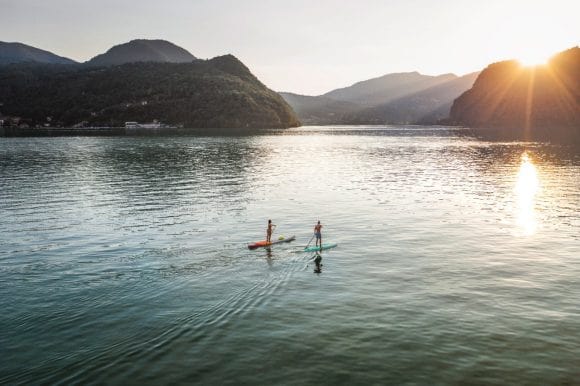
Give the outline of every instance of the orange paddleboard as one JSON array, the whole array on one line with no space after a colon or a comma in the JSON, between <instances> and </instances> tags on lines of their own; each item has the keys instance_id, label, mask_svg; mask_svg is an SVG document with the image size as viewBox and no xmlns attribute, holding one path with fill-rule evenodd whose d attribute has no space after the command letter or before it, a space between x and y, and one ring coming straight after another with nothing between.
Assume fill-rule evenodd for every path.
<instances>
[{"instance_id":1,"label":"orange paddleboard","mask_svg":"<svg viewBox=\"0 0 580 386\"><path fill-rule=\"evenodd\" d=\"M248 248L251 250L261 247L265 247L280 243L289 242L295 240L295 236L290 236L292 237L285 238L281 240L276 240L271 242L267 242L266 240L256 242L249 244L248 243Z\"/></svg>"}]
</instances>

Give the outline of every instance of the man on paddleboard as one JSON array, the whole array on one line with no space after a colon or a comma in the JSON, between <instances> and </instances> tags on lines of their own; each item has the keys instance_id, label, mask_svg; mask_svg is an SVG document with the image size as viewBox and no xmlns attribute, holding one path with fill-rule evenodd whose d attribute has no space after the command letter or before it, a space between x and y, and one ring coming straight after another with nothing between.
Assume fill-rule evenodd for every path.
<instances>
[{"instance_id":1,"label":"man on paddleboard","mask_svg":"<svg viewBox=\"0 0 580 386\"><path fill-rule=\"evenodd\" d=\"M271 238L273 231L276 226L277 225L272 224L272 222L270 218L268 221L267 231L267 235L266 240L269 244L271 242Z\"/></svg>"},{"instance_id":2,"label":"man on paddleboard","mask_svg":"<svg viewBox=\"0 0 580 386\"><path fill-rule=\"evenodd\" d=\"M322 247L322 241L321 230L322 226L319 220L315 226L314 229L314 233L316 237L316 245L318 248L318 246Z\"/></svg>"}]
</instances>

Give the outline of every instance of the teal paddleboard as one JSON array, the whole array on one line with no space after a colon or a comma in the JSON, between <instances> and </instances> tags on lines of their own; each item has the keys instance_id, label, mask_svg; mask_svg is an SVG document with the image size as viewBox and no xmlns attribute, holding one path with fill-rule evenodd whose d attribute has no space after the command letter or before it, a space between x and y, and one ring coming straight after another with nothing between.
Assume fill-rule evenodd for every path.
<instances>
[{"instance_id":1,"label":"teal paddleboard","mask_svg":"<svg viewBox=\"0 0 580 386\"><path fill-rule=\"evenodd\" d=\"M330 249L335 247L339 244L335 243L324 243L323 242L322 247L318 246L310 246L304 249L304 252L314 252L322 250Z\"/></svg>"}]
</instances>

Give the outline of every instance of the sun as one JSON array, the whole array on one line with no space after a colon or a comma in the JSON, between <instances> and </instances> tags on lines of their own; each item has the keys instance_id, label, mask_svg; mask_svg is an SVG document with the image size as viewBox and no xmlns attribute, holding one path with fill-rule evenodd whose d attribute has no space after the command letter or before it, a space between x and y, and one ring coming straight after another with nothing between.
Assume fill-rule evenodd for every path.
<instances>
[{"instance_id":1,"label":"sun","mask_svg":"<svg viewBox=\"0 0 580 386\"><path fill-rule=\"evenodd\" d=\"M528 67L546 65L550 59L553 54L552 52L548 53L539 50L537 51L531 51L518 54L518 60L523 66Z\"/></svg>"}]
</instances>

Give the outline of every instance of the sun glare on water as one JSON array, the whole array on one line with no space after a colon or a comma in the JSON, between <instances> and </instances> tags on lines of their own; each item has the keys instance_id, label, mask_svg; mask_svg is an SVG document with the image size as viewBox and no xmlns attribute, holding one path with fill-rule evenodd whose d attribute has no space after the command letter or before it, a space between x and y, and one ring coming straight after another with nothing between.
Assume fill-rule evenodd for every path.
<instances>
[{"instance_id":1,"label":"sun glare on water","mask_svg":"<svg viewBox=\"0 0 580 386\"><path fill-rule=\"evenodd\" d=\"M535 197L539 189L539 180L538 180L536 168L529 157L527 153L523 153L521 158L521 162L516 185L515 192L517 197L519 210L517 222L525 235L531 235L535 233L537 225L535 213Z\"/></svg>"}]
</instances>

